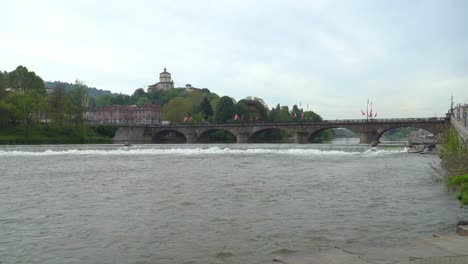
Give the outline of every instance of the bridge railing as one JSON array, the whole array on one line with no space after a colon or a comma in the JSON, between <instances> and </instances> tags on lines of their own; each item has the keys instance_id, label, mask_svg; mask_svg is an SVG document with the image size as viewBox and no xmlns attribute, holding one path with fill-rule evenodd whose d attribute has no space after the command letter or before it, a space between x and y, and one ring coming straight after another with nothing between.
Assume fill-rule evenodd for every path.
<instances>
[{"instance_id":1,"label":"bridge railing","mask_svg":"<svg viewBox=\"0 0 468 264\"><path fill-rule=\"evenodd\" d=\"M464 105L459 104L458 106L453 109L453 117L458 120L460 124L466 127L468 127L468 104L464 104Z\"/></svg>"},{"instance_id":2,"label":"bridge railing","mask_svg":"<svg viewBox=\"0 0 468 264\"><path fill-rule=\"evenodd\" d=\"M196 127L219 126L228 127L251 126L294 126L301 125L340 124L359 124L382 123L412 123L425 122L423 123L431 122L438 123L447 121L446 118L429 117L431 118L399 118L377 119L347 119L325 120L321 122L302 122L302 121L294 123L239 123L221 124L217 123L205 124L188 124L152 125L149 126L156 127ZM125 125L119 125L122 126L127 126Z\"/></svg>"},{"instance_id":3,"label":"bridge railing","mask_svg":"<svg viewBox=\"0 0 468 264\"><path fill-rule=\"evenodd\" d=\"M444 117L431 117L429 118L394 118L372 119L344 119L328 120L324 120L320 123L389 123L420 122L439 122L448 120Z\"/></svg>"}]
</instances>

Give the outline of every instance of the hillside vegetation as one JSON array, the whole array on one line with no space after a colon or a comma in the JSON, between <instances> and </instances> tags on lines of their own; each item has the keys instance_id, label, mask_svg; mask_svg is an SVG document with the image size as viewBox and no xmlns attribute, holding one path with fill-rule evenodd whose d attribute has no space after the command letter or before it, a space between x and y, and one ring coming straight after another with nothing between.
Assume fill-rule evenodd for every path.
<instances>
[{"instance_id":1,"label":"hillside vegetation","mask_svg":"<svg viewBox=\"0 0 468 264\"><path fill-rule=\"evenodd\" d=\"M162 106L164 119L176 123L198 124L205 123L258 123L279 122L283 123L292 122L319 122L323 119L313 111L306 111L296 105L291 108L278 104L270 109L261 98L250 97L237 101L228 96L219 96L207 89L197 89L188 93L185 89L173 89L148 93L142 88L138 88L131 95L117 94L87 86L81 81L77 80L73 84L59 81L51 82L44 82L42 78L22 65L10 72L0 72L0 143L43 143L55 142L59 143L78 142L109 142L111 133L102 132L108 130L86 127L83 118L83 112L88 109L113 105L136 105L141 106L155 104ZM263 137L281 140L286 136L278 132L269 132ZM216 135L220 138L225 138L225 135Z\"/></svg>"}]
</instances>

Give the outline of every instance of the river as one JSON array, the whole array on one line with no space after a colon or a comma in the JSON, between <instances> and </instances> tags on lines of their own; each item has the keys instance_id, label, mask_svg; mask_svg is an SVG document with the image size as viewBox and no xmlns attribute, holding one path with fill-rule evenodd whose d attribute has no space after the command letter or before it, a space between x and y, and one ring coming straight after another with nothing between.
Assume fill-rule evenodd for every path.
<instances>
[{"instance_id":1,"label":"river","mask_svg":"<svg viewBox=\"0 0 468 264\"><path fill-rule=\"evenodd\" d=\"M0 263L245 263L269 263L274 256L316 251L329 246L370 244L384 247L403 244L408 240L449 229L461 218L468 216L467 210L461 209L454 193L449 192L433 168L440 166L437 155L404 153L403 147L379 147L373 152L363 145L313 144L265 144L207 145L136 145L129 147L107 145L0 146Z\"/></svg>"}]
</instances>

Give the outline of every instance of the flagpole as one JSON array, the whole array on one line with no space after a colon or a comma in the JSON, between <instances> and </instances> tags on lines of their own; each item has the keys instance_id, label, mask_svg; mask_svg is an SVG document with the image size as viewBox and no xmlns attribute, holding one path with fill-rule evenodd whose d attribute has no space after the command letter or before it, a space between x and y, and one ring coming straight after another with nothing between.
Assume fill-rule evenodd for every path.
<instances>
[{"instance_id":1,"label":"flagpole","mask_svg":"<svg viewBox=\"0 0 468 264\"><path fill-rule=\"evenodd\" d=\"M366 120L368 123L369 109L369 99L367 99L367 103L366 116Z\"/></svg>"}]
</instances>

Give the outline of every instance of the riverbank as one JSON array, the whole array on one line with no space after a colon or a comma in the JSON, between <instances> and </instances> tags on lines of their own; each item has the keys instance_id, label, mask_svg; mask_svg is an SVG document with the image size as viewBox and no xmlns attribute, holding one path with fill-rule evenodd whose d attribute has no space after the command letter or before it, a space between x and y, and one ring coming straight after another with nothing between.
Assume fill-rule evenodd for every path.
<instances>
[{"instance_id":1,"label":"riverbank","mask_svg":"<svg viewBox=\"0 0 468 264\"><path fill-rule=\"evenodd\" d=\"M112 143L112 137L115 132L112 128L104 127L90 127L79 125L60 126L44 125L29 126L31 127L22 126L8 127L0 128L0 145L13 145L36 144L75 144L86 143L90 144L97 143Z\"/></svg>"},{"instance_id":2,"label":"riverbank","mask_svg":"<svg viewBox=\"0 0 468 264\"><path fill-rule=\"evenodd\" d=\"M448 186L457 190L458 192L457 197L463 205L468 206L468 147L464 141L462 134L463 130L458 131L456 128L451 128L446 138L446 142L440 152L440 156L442 160L442 164L445 169L448 173Z\"/></svg>"},{"instance_id":3,"label":"riverbank","mask_svg":"<svg viewBox=\"0 0 468 264\"><path fill-rule=\"evenodd\" d=\"M279 256L268 263L298 264L323 264L327 263L340 264L363 264L374 263L378 264L415 263L421 264L428 263L450 263L454 264L461 263L468 263L468 236L463 236L456 234L454 230L450 232L442 235L435 234L431 237L427 237L409 241L405 245L390 247L381 247L374 245L355 245L347 247L333 247L325 248L311 255L301 255Z\"/></svg>"}]
</instances>

